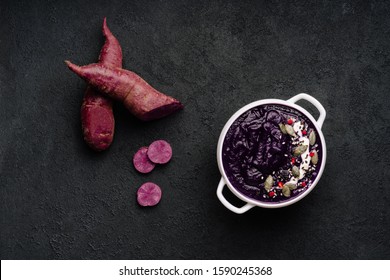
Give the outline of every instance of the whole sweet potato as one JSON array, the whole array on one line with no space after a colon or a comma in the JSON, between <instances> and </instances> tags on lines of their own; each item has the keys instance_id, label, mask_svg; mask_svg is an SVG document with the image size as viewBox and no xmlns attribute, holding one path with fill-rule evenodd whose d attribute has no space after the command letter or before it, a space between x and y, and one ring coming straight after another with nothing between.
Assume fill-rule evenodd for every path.
<instances>
[{"instance_id":1,"label":"whole sweet potato","mask_svg":"<svg viewBox=\"0 0 390 280\"><path fill-rule=\"evenodd\" d=\"M111 144L113 140L115 123L112 107L112 100L106 96L103 95L91 86L88 86L85 92L81 108L81 120L84 139L89 146L93 149L99 151L107 149ZM107 26L106 22L106 18L104 18L102 31L105 38L105 42L101 50L99 58L99 62L110 67L122 67L122 52L121 47L117 39L113 35Z\"/></svg>"},{"instance_id":2,"label":"whole sweet potato","mask_svg":"<svg viewBox=\"0 0 390 280\"><path fill-rule=\"evenodd\" d=\"M183 108L183 105L177 100L158 91L151 86L137 74L133 72L119 68L108 67L101 63L90 64L85 66L77 66L69 61L65 61L69 68L78 75L85 80L92 86L111 97L122 102L133 115L142 120L147 121L161 118L171 114Z\"/></svg>"}]
</instances>

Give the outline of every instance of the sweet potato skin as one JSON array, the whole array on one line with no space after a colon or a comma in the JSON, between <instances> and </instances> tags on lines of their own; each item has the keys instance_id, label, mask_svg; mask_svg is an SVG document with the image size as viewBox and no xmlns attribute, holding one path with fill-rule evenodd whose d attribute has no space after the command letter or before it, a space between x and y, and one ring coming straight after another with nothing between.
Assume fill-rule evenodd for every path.
<instances>
[{"instance_id":1,"label":"sweet potato skin","mask_svg":"<svg viewBox=\"0 0 390 280\"><path fill-rule=\"evenodd\" d=\"M85 66L77 66L69 61L65 61L70 69L98 90L115 99L121 101L132 114L143 121L148 121L161 118L171 114L184 107L179 101L156 90L138 75L134 72L119 68L111 68L106 66L101 63L90 64Z\"/></svg>"},{"instance_id":2,"label":"sweet potato skin","mask_svg":"<svg viewBox=\"0 0 390 280\"><path fill-rule=\"evenodd\" d=\"M88 86L85 92L81 108L81 117L82 129L85 142L93 149L97 151L102 151L108 148L111 144L113 140L115 125L115 121L112 108L112 100L98 92L98 91L90 86ZM105 42L101 50L99 57L99 62L110 67L122 67L122 52L121 47L117 39L113 35L109 29L106 22L106 18L104 18L102 31L105 38Z\"/></svg>"},{"instance_id":3,"label":"sweet potato skin","mask_svg":"<svg viewBox=\"0 0 390 280\"><path fill-rule=\"evenodd\" d=\"M99 56L99 62L109 67L122 67L122 50L120 45L118 41L114 35L113 35L108 27L106 22L106 18L104 18L102 31L104 36L106 39Z\"/></svg>"},{"instance_id":4,"label":"sweet potato skin","mask_svg":"<svg viewBox=\"0 0 390 280\"><path fill-rule=\"evenodd\" d=\"M112 107L112 101L102 96L91 87L89 85L85 92L83 102L81 109L81 120L84 139L91 148L97 151L102 151L108 148L111 144L113 140L115 122Z\"/></svg>"}]
</instances>

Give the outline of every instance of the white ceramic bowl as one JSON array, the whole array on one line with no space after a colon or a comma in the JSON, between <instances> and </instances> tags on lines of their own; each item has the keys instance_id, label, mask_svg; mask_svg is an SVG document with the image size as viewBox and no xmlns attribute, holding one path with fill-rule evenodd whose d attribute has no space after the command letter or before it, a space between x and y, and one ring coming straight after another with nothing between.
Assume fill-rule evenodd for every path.
<instances>
[{"instance_id":1,"label":"white ceramic bowl","mask_svg":"<svg viewBox=\"0 0 390 280\"><path fill-rule=\"evenodd\" d=\"M265 99L253 102L239 109L226 123L220 135L217 148L217 160L219 169L222 176L217 189L217 196L223 205L230 210L238 214L244 213L255 206L267 208L278 208L287 206L297 202L309 194L317 184L325 168L326 156L326 146L324 137L321 130L324 121L326 116L326 111L319 101L310 95L303 93L301 93L287 100L273 99ZM286 106L294 109L300 112L308 118L313 124L318 133L318 134L322 148L322 159L320 168L316 177L308 189L301 194L293 198L281 202L269 203L253 199L244 195L235 188L228 179L223 167L222 156L222 150L225 137L230 127L237 118L247 111L255 107L267 104L277 104ZM226 184L232 193L243 201L248 203L239 208L227 201L222 192ZM312 115L303 108L295 103L300 100L306 100L316 107L320 114L318 120L315 120Z\"/></svg>"}]
</instances>

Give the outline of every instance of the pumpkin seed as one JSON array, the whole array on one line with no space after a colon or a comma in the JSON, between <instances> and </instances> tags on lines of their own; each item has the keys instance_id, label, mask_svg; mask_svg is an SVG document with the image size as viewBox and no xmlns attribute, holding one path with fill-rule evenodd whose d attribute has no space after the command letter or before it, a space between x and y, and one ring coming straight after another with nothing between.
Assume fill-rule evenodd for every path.
<instances>
[{"instance_id":1,"label":"pumpkin seed","mask_svg":"<svg viewBox=\"0 0 390 280\"><path fill-rule=\"evenodd\" d=\"M309 143L310 145L314 145L316 141L316 135L314 131L315 130L311 130L310 134L309 135Z\"/></svg>"},{"instance_id":2,"label":"pumpkin seed","mask_svg":"<svg viewBox=\"0 0 390 280\"><path fill-rule=\"evenodd\" d=\"M285 184L284 183L284 188L286 186L291 190L295 190L297 187L297 185L293 183L289 182Z\"/></svg>"},{"instance_id":3,"label":"pumpkin seed","mask_svg":"<svg viewBox=\"0 0 390 280\"><path fill-rule=\"evenodd\" d=\"M270 191L273 185L273 183L274 181L272 176L270 174L265 181L264 186L264 188L268 191Z\"/></svg>"},{"instance_id":4,"label":"pumpkin seed","mask_svg":"<svg viewBox=\"0 0 390 280\"><path fill-rule=\"evenodd\" d=\"M291 136L296 137L295 131L294 130L292 126L288 124L285 124L285 129L288 135L289 134Z\"/></svg>"},{"instance_id":5,"label":"pumpkin seed","mask_svg":"<svg viewBox=\"0 0 390 280\"><path fill-rule=\"evenodd\" d=\"M290 197L291 195L291 191L289 187L285 185L284 186L282 190L282 194L286 197Z\"/></svg>"},{"instance_id":6,"label":"pumpkin seed","mask_svg":"<svg viewBox=\"0 0 390 280\"><path fill-rule=\"evenodd\" d=\"M299 177L300 175L300 171L298 167L294 165L292 169L292 175L295 177Z\"/></svg>"},{"instance_id":7,"label":"pumpkin seed","mask_svg":"<svg viewBox=\"0 0 390 280\"><path fill-rule=\"evenodd\" d=\"M287 134L287 132L284 124L283 123L279 123L279 126L280 130L283 134Z\"/></svg>"},{"instance_id":8,"label":"pumpkin seed","mask_svg":"<svg viewBox=\"0 0 390 280\"><path fill-rule=\"evenodd\" d=\"M311 160L312 164L316 165L318 162L318 155L316 151L314 151L313 154L314 154L311 158Z\"/></svg>"},{"instance_id":9,"label":"pumpkin seed","mask_svg":"<svg viewBox=\"0 0 390 280\"><path fill-rule=\"evenodd\" d=\"M309 145L301 145L297 147L293 150L293 154L295 157L299 156L307 150L308 146Z\"/></svg>"}]
</instances>

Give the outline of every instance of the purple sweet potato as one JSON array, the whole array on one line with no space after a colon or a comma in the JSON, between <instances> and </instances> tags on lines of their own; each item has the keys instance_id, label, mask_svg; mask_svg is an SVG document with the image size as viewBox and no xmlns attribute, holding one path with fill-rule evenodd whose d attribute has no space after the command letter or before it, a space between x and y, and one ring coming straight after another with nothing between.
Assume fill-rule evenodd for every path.
<instances>
[{"instance_id":1,"label":"purple sweet potato","mask_svg":"<svg viewBox=\"0 0 390 280\"><path fill-rule=\"evenodd\" d=\"M154 169L155 165L156 164L149 160L147 153L148 149L148 147L142 147L134 154L133 159L133 164L136 170L140 172L141 173L148 173L150 172Z\"/></svg>"},{"instance_id":2,"label":"purple sweet potato","mask_svg":"<svg viewBox=\"0 0 390 280\"><path fill-rule=\"evenodd\" d=\"M162 192L159 186L151 182L146 182L148 183L144 183L138 190L137 193L137 199L138 203L142 206L153 206L159 203L160 200L162 195Z\"/></svg>"},{"instance_id":3,"label":"purple sweet potato","mask_svg":"<svg viewBox=\"0 0 390 280\"><path fill-rule=\"evenodd\" d=\"M157 140L152 143L149 146L147 151L147 155L151 162L159 164L164 164L170 161L170 160L172 156L172 149L169 143L164 140Z\"/></svg>"},{"instance_id":4,"label":"purple sweet potato","mask_svg":"<svg viewBox=\"0 0 390 280\"><path fill-rule=\"evenodd\" d=\"M111 144L113 139L114 133L115 122L112 107L112 100L106 96L103 95L95 89L90 86L88 86L85 92L81 108L81 120L84 139L89 146L93 149L99 151L107 149ZM105 38L105 42L101 50L99 57L99 62L110 67L122 67L122 52L121 47L117 39L113 35L107 26L106 22L106 18L104 18L102 31Z\"/></svg>"},{"instance_id":5,"label":"purple sweet potato","mask_svg":"<svg viewBox=\"0 0 390 280\"><path fill-rule=\"evenodd\" d=\"M68 61L65 61L69 68L78 75L100 91L113 98L122 102L131 113L138 118L144 121L148 121L161 118L171 114L183 108L183 105L177 100L158 91L151 86L139 76L133 72L119 68L108 67L100 63L97 63L84 66L78 66Z\"/></svg>"}]
</instances>

